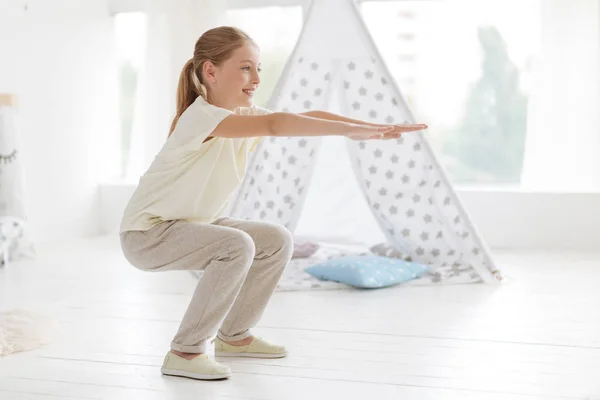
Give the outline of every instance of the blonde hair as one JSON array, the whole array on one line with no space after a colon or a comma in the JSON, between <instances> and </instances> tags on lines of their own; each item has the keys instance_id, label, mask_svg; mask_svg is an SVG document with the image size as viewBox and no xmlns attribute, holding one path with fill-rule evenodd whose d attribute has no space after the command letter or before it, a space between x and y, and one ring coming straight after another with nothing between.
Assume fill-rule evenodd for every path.
<instances>
[{"instance_id":1,"label":"blonde hair","mask_svg":"<svg viewBox=\"0 0 600 400\"><path fill-rule=\"evenodd\" d=\"M179 79L176 98L176 114L172 121L169 133L169 136L173 132L178 121L185 110L200 96L208 102L207 90L203 83L202 71L205 62L210 61L217 66L229 59L234 51L242 46L249 41L254 43L250 36L238 28L227 26L223 26L211 29L202 34L195 44L193 57L187 61L182 70Z\"/></svg>"}]
</instances>

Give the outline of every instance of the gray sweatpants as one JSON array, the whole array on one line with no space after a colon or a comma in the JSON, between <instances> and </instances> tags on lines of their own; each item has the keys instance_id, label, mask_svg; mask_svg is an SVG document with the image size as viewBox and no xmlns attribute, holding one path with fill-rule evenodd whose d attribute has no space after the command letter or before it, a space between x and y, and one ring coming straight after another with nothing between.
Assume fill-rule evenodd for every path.
<instances>
[{"instance_id":1,"label":"gray sweatpants","mask_svg":"<svg viewBox=\"0 0 600 400\"><path fill-rule=\"evenodd\" d=\"M250 336L250 330L260 319L293 253L293 241L291 233L283 226L265 222L221 218L211 224L196 224L177 220L164 222L146 231L129 231L121 233L121 243L124 256L134 266L145 271L190 270L200 270L204 271L178 330L171 344L173 350L191 353L205 353L207 340L216 334L222 339L228 341L241 340Z\"/></svg>"}]
</instances>

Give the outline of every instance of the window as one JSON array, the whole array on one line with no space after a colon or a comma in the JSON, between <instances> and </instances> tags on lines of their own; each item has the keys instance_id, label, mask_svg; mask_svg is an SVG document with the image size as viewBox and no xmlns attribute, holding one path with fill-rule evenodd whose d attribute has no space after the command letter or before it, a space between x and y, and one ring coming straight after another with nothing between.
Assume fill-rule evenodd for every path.
<instances>
[{"instance_id":1,"label":"window","mask_svg":"<svg viewBox=\"0 0 600 400\"><path fill-rule=\"evenodd\" d=\"M291 54L297 41L302 28L303 20L302 6L275 7L239 8L226 10L224 23L240 28L250 35L257 43L261 50L261 58L262 68L260 86L256 93L254 101L259 106L266 106L286 63L287 59Z\"/></svg>"},{"instance_id":2,"label":"window","mask_svg":"<svg viewBox=\"0 0 600 400\"><path fill-rule=\"evenodd\" d=\"M519 183L522 169L532 76L531 66L539 47L540 25L540 0L498 1L463 0L429 1L408 0L404 1L368 1L361 4L361 11L375 42L418 122L427 123L430 127L428 133L431 143L453 182L476 183Z\"/></svg>"},{"instance_id":3,"label":"window","mask_svg":"<svg viewBox=\"0 0 600 400\"><path fill-rule=\"evenodd\" d=\"M121 138L121 178L125 178L131 154L132 131L139 73L144 58L146 31L146 14L142 12L133 12L129 13L120 13L115 15L115 36L119 73L119 115Z\"/></svg>"}]
</instances>

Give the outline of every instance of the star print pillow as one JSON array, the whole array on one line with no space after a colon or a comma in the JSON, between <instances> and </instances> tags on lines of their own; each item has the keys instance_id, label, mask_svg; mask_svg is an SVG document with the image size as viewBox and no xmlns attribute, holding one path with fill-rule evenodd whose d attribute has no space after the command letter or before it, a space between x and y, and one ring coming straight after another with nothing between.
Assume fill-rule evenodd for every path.
<instances>
[{"instance_id":1,"label":"star print pillow","mask_svg":"<svg viewBox=\"0 0 600 400\"><path fill-rule=\"evenodd\" d=\"M400 284L415 279L419 278L430 272L430 267L420 264L387 257L375 256L348 256L326 261L306 268L304 271L321 280L332 281L345 284L359 288L380 288Z\"/></svg>"}]
</instances>

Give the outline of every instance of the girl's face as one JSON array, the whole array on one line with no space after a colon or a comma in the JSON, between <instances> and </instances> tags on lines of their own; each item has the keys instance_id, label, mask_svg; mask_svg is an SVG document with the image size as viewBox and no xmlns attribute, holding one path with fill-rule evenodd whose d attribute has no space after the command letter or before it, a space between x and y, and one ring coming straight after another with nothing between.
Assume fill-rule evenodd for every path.
<instances>
[{"instance_id":1,"label":"girl's face","mask_svg":"<svg viewBox=\"0 0 600 400\"><path fill-rule=\"evenodd\" d=\"M208 90L208 98L211 103L217 106L228 109L232 111L239 107L247 107L251 106L254 93L260 83L259 73L260 71L260 53L258 48L251 42L247 42L243 46L235 50L231 57L219 66L216 66L210 62L204 63L204 80Z\"/></svg>"}]
</instances>

